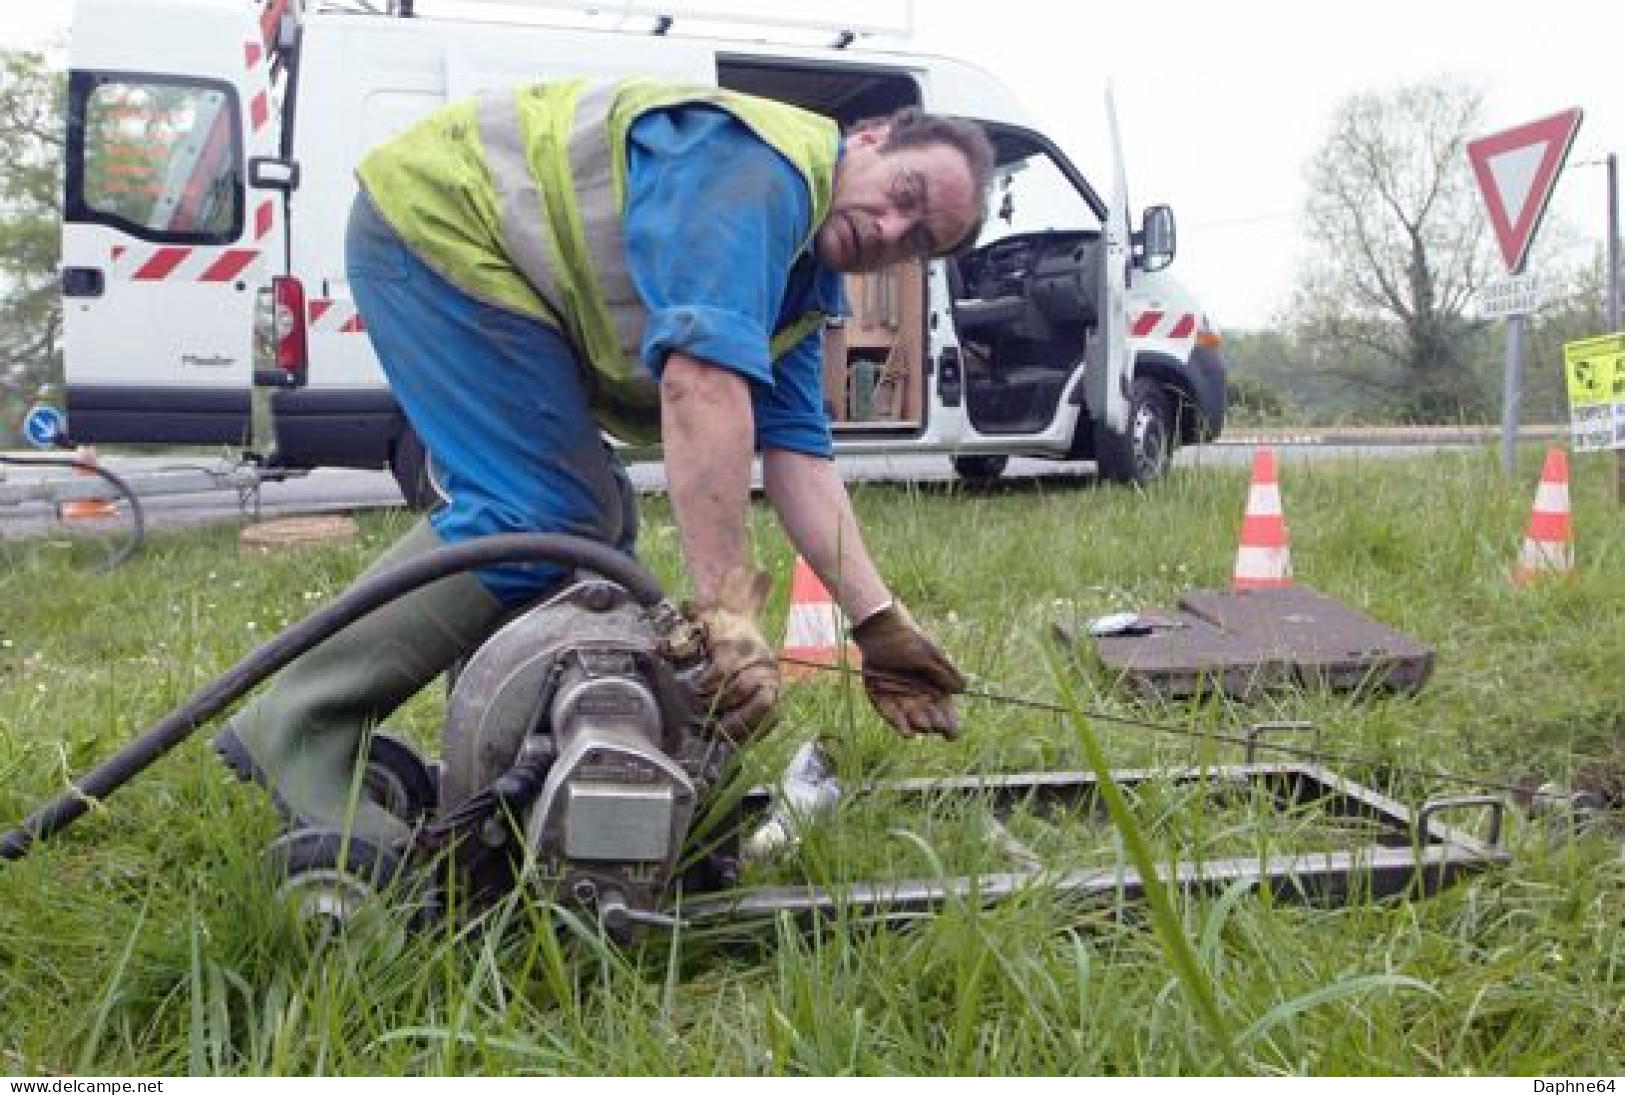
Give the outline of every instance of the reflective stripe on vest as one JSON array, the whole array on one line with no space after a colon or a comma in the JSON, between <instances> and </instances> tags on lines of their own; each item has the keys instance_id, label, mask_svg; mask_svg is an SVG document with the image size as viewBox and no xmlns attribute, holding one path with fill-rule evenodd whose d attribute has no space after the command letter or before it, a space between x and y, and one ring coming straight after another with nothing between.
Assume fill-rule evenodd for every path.
<instances>
[{"instance_id":1,"label":"reflective stripe on vest","mask_svg":"<svg viewBox=\"0 0 1625 1095\"><path fill-rule=\"evenodd\" d=\"M628 82L591 85L578 81L551 86L552 109L528 115L542 129L527 134L520 97L525 91L488 93L480 98L477 113L480 135L498 197L505 251L557 317L594 374L620 388L618 403L649 406L654 396L652 378L637 366L647 315L624 262L623 179L617 177L612 113ZM825 317L820 312L798 316L774 333L769 352L776 358L819 328ZM811 188L814 227L827 211L832 148L828 165L808 165L791 156ZM729 105L702 89L674 89L666 100L657 93L647 108L695 102Z\"/></svg>"},{"instance_id":2,"label":"reflective stripe on vest","mask_svg":"<svg viewBox=\"0 0 1625 1095\"><path fill-rule=\"evenodd\" d=\"M551 111L543 115L555 125L532 137L540 142L545 163L563 165L568 174L561 185L539 187L528 157L518 96L512 91L485 93L477 106L480 131L499 196L506 253L565 325L567 334L594 369L622 383L631 379L645 321L624 263L622 219L611 182L607 119L618 88L604 84L589 89L581 82L569 85L572 111ZM567 134L558 123L572 118Z\"/></svg>"}]
</instances>

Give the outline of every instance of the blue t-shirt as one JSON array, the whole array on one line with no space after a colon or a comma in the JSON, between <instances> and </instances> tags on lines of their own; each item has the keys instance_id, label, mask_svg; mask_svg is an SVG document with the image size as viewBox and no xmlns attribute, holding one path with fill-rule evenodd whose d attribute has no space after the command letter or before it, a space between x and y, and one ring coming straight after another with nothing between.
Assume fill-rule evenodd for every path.
<instances>
[{"instance_id":1,"label":"blue t-shirt","mask_svg":"<svg viewBox=\"0 0 1625 1095\"><path fill-rule=\"evenodd\" d=\"M816 331L773 361L769 345L774 331L812 310L836 316L845 312L842 276L818 263L811 248L811 198L804 178L790 162L725 111L705 105L653 111L636 121L629 132L627 198L624 226L627 267L649 314L641 360L658 379L668 354L677 350L740 374L750 381L758 446L827 457L833 452L822 390L822 331Z\"/></svg>"}]
</instances>

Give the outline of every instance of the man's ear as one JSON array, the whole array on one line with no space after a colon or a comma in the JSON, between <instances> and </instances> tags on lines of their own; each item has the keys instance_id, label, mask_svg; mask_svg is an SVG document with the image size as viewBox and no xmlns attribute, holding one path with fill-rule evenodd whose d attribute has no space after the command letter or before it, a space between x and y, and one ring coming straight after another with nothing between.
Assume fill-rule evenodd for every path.
<instances>
[{"instance_id":1,"label":"man's ear","mask_svg":"<svg viewBox=\"0 0 1625 1095\"><path fill-rule=\"evenodd\" d=\"M848 135L848 143L861 147L878 147L883 144L889 136L889 125L883 122L866 122L861 124Z\"/></svg>"}]
</instances>

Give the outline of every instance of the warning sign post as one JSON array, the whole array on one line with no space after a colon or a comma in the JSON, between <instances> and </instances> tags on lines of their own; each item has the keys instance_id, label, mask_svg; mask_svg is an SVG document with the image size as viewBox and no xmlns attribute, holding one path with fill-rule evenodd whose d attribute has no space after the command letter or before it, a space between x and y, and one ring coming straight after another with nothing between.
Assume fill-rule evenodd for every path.
<instances>
[{"instance_id":1,"label":"warning sign post","mask_svg":"<svg viewBox=\"0 0 1625 1095\"><path fill-rule=\"evenodd\" d=\"M1575 451L1625 450L1625 334L1613 334L1565 344L1563 352L1573 434L1572 446Z\"/></svg>"},{"instance_id":2,"label":"warning sign post","mask_svg":"<svg viewBox=\"0 0 1625 1095\"><path fill-rule=\"evenodd\" d=\"M1526 292L1520 280L1530 247L1582 119L1582 110L1575 108L1467 143L1467 154L1509 275L1494 298L1507 318L1507 349L1503 407L1502 440L1504 470L1510 475L1515 467L1515 446L1521 411L1524 325L1535 283L1530 281Z\"/></svg>"}]
</instances>

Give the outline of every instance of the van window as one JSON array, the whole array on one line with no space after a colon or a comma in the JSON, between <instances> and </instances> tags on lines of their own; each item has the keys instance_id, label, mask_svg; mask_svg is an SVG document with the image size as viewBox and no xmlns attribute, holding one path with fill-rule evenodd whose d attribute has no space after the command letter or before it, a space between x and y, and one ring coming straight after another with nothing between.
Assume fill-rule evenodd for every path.
<instances>
[{"instance_id":1,"label":"van window","mask_svg":"<svg viewBox=\"0 0 1625 1095\"><path fill-rule=\"evenodd\" d=\"M179 81L166 78L77 72L71 79L65 214L69 221L104 223L142 239L158 242L206 244L235 242L241 234L243 219L242 148L235 89L217 81Z\"/></svg>"},{"instance_id":2,"label":"van window","mask_svg":"<svg viewBox=\"0 0 1625 1095\"><path fill-rule=\"evenodd\" d=\"M1047 231L1098 232L1103 224L1100 217L1057 160L1043 146L1029 146L1013 156L1001 155L982 232L977 241L979 246L1016 234Z\"/></svg>"}]
</instances>

